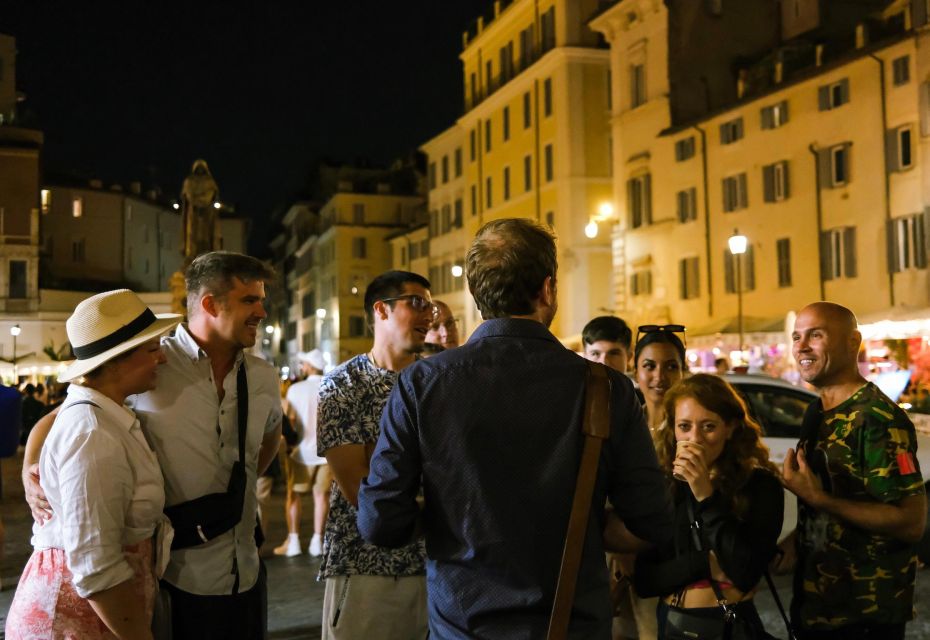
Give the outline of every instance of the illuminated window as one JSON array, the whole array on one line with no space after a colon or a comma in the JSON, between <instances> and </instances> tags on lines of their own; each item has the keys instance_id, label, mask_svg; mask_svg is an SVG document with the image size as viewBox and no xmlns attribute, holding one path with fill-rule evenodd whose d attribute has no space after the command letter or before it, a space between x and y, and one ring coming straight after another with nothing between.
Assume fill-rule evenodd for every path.
<instances>
[{"instance_id":1,"label":"illuminated window","mask_svg":"<svg viewBox=\"0 0 930 640\"><path fill-rule=\"evenodd\" d=\"M42 214L46 214L49 212L51 204L51 194L49 190L42 189L40 193L41 193L41 210Z\"/></svg>"},{"instance_id":2,"label":"illuminated window","mask_svg":"<svg viewBox=\"0 0 930 640\"><path fill-rule=\"evenodd\" d=\"M72 206L72 214L74 218L78 218L82 217L83 211L83 198L79 197L73 199Z\"/></svg>"}]
</instances>

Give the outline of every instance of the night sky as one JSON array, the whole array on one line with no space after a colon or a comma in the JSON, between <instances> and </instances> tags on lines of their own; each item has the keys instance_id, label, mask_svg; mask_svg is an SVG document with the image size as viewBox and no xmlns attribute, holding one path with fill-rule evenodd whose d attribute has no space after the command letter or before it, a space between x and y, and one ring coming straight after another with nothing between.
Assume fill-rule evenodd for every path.
<instances>
[{"instance_id":1,"label":"night sky","mask_svg":"<svg viewBox=\"0 0 930 640\"><path fill-rule=\"evenodd\" d=\"M490 0L297 1L252 3L208 2L50 2L43 0L0 0L0 31L17 37L17 86L28 97L21 107L45 133L44 166L48 172L127 184L133 180L160 186L168 197L176 197L194 159L207 159L223 199L254 219L256 236L265 236L266 220L302 188L316 159L352 160L363 157L384 164L425 142L455 122L462 106L461 33L491 4Z\"/></svg>"}]
</instances>

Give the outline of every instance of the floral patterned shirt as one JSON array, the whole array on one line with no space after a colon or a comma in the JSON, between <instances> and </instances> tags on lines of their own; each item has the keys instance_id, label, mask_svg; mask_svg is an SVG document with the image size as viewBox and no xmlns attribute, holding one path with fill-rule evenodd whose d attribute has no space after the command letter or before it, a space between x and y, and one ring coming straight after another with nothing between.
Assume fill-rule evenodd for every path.
<instances>
[{"instance_id":1,"label":"floral patterned shirt","mask_svg":"<svg viewBox=\"0 0 930 640\"><path fill-rule=\"evenodd\" d=\"M375 367L365 353L347 361L326 375L320 386L318 410L318 454L323 457L328 449L338 446L352 444L374 444L379 437L382 411L398 377L398 373ZM425 574L425 548L423 540L398 548L378 547L365 542L361 537L356 525L357 509L344 497L335 481L332 488L330 509L325 529L322 558L319 578L348 575L407 576Z\"/></svg>"}]
</instances>

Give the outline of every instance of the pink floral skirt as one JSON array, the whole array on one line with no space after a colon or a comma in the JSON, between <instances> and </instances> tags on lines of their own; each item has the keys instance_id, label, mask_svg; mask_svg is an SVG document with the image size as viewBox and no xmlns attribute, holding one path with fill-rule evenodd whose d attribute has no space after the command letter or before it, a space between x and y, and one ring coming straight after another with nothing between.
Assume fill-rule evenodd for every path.
<instances>
[{"instance_id":1,"label":"pink floral skirt","mask_svg":"<svg viewBox=\"0 0 930 640\"><path fill-rule=\"evenodd\" d=\"M99 640L116 638L90 606L89 601L79 596L72 585L73 576L67 565L64 551L60 549L36 549L24 569L6 620L6 639L11 640ZM144 602L146 614L151 618L157 585L153 570L153 545L150 539L136 544L124 546L124 556L134 571L133 586L138 599Z\"/></svg>"}]
</instances>

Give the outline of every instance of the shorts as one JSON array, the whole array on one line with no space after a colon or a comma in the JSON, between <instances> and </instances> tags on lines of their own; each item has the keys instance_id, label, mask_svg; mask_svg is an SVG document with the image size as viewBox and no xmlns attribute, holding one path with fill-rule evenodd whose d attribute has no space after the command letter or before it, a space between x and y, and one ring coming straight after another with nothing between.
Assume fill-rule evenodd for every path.
<instances>
[{"instance_id":1,"label":"shorts","mask_svg":"<svg viewBox=\"0 0 930 640\"><path fill-rule=\"evenodd\" d=\"M308 466L294 460L288 456L285 460L285 472L288 490L298 493L306 493L313 489L319 492L328 492L332 483L332 476L328 464Z\"/></svg>"}]
</instances>

